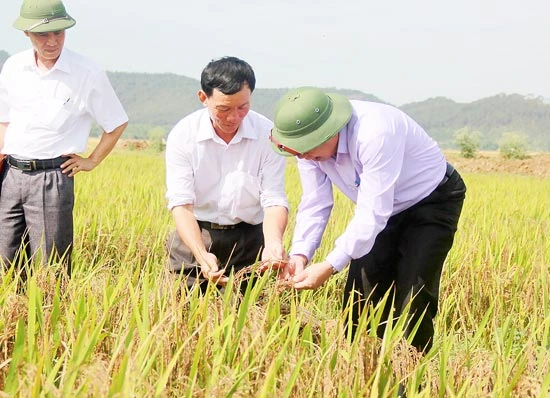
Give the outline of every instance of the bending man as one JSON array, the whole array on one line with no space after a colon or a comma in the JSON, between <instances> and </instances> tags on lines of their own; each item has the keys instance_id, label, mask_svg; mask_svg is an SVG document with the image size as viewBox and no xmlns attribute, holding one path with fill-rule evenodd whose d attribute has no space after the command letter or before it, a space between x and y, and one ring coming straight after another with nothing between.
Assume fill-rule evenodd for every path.
<instances>
[{"instance_id":1,"label":"bending man","mask_svg":"<svg viewBox=\"0 0 550 398\"><path fill-rule=\"evenodd\" d=\"M349 271L343 298L344 308L352 298L353 317L352 332L365 305L369 301L376 305L390 288L391 292L385 311L387 318L392 302L398 316L410 304L411 320L407 334L421 317L420 326L412 341L420 351L431 348L433 333L433 318L437 311L440 276L445 258L452 245L462 207L466 189L461 177L446 160L438 146L417 123L401 111L389 105L363 101L350 101L339 94L327 94L316 88L304 87L289 92L278 102L272 133L274 148L279 154L297 156L303 191L290 253L290 260L284 275L292 277L297 289L313 289L322 285L333 273L343 271L349 263ZM324 261L306 266L318 248L333 206L333 184L356 204L353 217Z\"/></svg>"}]
</instances>

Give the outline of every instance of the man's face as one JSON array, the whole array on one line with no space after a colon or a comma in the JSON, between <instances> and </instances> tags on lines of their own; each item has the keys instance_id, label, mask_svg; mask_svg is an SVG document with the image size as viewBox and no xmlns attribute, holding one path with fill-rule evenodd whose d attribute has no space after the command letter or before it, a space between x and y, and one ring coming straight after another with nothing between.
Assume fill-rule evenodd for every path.
<instances>
[{"instance_id":1,"label":"man's face","mask_svg":"<svg viewBox=\"0 0 550 398\"><path fill-rule=\"evenodd\" d=\"M214 89L212 94L209 98L203 90L199 91L199 97L200 101L207 106L213 126L217 134L222 138L234 135L237 131L242 121L246 116L250 109L250 101L251 91L246 83L241 90L235 94L229 95L224 94L217 89Z\"/></svg>"},{"instance_id":2,"label":"man's face","mask_svg":"<svg viewBox=\"0 0 550 398\"><path fill-rule=\"evenodd\" d=\"M38 59L44 63L51 63L56 61L59 57L63 48L65 39L65 30L60 30L60 31L40 33L24 32L30 39Z\"/></svg>"},{"instance_id":3,"label":"man's face","mask_svg":"<svg viewBox=\"0 0 550 398\"><path fill-rule=\"evenodd\" d=\"M324 161L328 160L336 154L338 145L339 133L334 136L327 141L319 146L313 149L298 156L299 158L309 160L320 161Z\"/></svg>"}]
</instances>

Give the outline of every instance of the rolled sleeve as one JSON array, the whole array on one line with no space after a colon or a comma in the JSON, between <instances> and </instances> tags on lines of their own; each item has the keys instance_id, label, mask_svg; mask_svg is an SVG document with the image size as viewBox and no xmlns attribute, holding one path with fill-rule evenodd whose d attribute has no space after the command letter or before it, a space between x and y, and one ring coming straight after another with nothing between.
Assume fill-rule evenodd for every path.
<instances>
[{"instance_id":1,"label":"rolled sleeve","mask_svg":"<svg viewBox=\"0 0 550 398\"><path fill-rule=\"evenodd\" d=\"M189 155L179 138L180 133L177 125L168 136L165 156L166 166L166 183L167 187L166 198L168 202L168 209L172 211L173 207L195 203L195 195L193 187L194 181L192 168Z\"/></svg>"},{"instance_id":2,"label":"rolled sleeve","mask_svg":"<svg viewBox=\"0 0 550 398\"><path fill-rule=\"evenodd\" d=\"M266 160L262 165L262 171L260 201L262 209L264 208L275 206L281 206L289 209L289 206L285 190L285 173L286 159L278 155L268 147L268 151L266 155Z\"/></svg>"}]
</instances>

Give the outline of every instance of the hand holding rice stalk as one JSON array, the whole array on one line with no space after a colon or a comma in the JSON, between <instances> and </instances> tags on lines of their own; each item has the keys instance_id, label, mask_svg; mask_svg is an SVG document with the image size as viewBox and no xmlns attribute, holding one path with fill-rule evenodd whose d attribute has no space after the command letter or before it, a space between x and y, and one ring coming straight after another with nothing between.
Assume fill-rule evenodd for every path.
<instances>
[{"instance_id":1,"label":"hand holding rice stalk","mask_svg":"<svg viewBox=\"0 0 550 398\"><path fill-rule=\"evenodd\" d=\"M235 275L235 281L237 285L246 279L250 278L252 274L260 275L268 271L275 271L278 273L288 265L289 261L287 260L264 260L255 263L249 266L245 267L238 271ZM279 276L277 279L277 286L283 289L293 287L294 281L282 279L279 274Z\"/></svg>"}]
</instances>

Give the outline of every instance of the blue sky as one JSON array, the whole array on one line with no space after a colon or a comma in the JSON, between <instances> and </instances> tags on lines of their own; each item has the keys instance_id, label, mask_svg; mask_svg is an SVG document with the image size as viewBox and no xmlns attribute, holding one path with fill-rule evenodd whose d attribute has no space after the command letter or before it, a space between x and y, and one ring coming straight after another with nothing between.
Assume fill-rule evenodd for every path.
<instances>
[{"instance_id":1,"label":"blue sky","mask_svg":"<svg viewBox=\"0 0 550 398\"><path fill-rule=\"evenodd\" d=\"M292 87L304 85L357 89L397 105L443 95L459 102L468 102L501 93L542 96L550 100L550 2L541 0L501 1L389 0L383 1L355 0L279 0L275 1L247 0L232 2L205 0L191 2L172 0L157 1L115 0L64 0L67 8L78 24L68 31L66 45L72 49L90 56L107 70L137 72L171 72L199 79L202 68L211 59L226 55L240 56L255 68L259 88ZM0 48L13 54L29 47L29 40L11 25L19 13L20 1L3 0L0 22Z\"/></svg>"}]
</instances>

